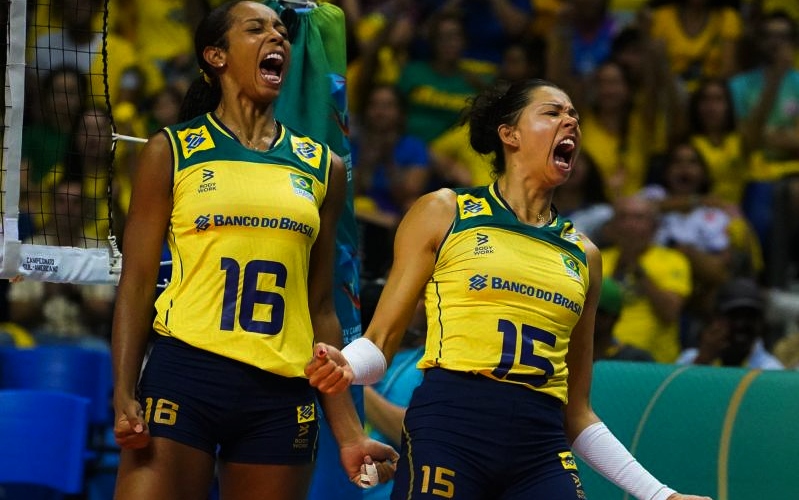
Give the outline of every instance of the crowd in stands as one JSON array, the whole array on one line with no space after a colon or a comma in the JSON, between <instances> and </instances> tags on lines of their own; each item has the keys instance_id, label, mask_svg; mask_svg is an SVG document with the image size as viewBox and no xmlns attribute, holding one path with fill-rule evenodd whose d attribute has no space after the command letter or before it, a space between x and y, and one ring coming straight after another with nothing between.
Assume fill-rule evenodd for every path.
<instances>
[{"instance_id":1,"label":"crowd in stands","mask_svg":"<svg viewBox=\"0 0 799 500\"><path fill-rule=\"evenodd\" d=\"M570 180L555 193L555 207L600 246L612 300L612 338L603 340L603 353L631 349L635 358L667 363L684 362L686 349L701 349L718 314L717 293L733 280L748 279L764 292L759 348L777 354L786 367L799 367L796 294L799 282L799 9L794 0L336 0L347 16L348 97L356 214L363 228L362 277L365 283L382 278L391 258L390 236L404 212L419 195L438 188L490 184L490 159L475 153L468 145L469 129L461 120L462 109L478 90L496 81L538 77L551 80L570 94L581 116L582 152ZM121 140L111 154L110 119L117 133L144 139L164 125L175 123L183 94L197 74L190 35L198 19L219 0L109 0L106 18L102 0L51 0L29 3L29 65L23 143L23 184L20 234L26 241L41 242L55 234L76 246L103 245L109 225L121 240L130 192L132 161L141 145ZM43 310L63 301L59 314L76 315L85 323L55 336L109 338L109 291L58 286L5 283L4 319L49 339L50 313L23 314L22 300ZM77 210L102 223L83 228L60 220ZM102 21L108 21L107 66L102 68ZM110 223L106 196L109 181L113 196ZM80 242L61 232L81 234ZM106 82L111 113L106 111Z\"/></svg>"}]
</instances>

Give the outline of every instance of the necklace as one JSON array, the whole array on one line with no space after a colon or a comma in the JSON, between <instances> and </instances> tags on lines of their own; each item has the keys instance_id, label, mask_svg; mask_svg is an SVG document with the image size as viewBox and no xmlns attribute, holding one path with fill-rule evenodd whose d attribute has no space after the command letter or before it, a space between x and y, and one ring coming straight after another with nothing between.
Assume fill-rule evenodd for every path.
<instances>
[{"instance_id":1,"label":"necklace","mask_svg":"<svg viewBox=\"0 0 799 500\"><path fill-rule=\"evenodd\" d=\"M243 143L241 140L242 136L240 128L236 134L242 144L246 143L247 148L259 151L265 151L269 149L277 137L277 122L273 117L272 137L263 136L253 141L245 137ZM270 143L266 142L271 139Z\"/></svg>"},{"instance_id":2,"label":"necklace","mask_svg":"<svg viewBox=\"0 0 799 500\"><path fill-rule=\"evenodd\" d=\"M552 211L550 207L547 214L547 217L540 213L536 214L536 218L538 222L539 223L550 224L552 220Z\"/></svg>"}]
</instances>

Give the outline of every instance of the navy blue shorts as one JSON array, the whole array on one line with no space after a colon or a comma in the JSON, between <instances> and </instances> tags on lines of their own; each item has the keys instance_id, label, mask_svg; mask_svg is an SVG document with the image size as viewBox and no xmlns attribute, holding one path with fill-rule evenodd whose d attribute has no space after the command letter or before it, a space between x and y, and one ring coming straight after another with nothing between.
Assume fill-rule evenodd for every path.
<instances>
[{"instance_id":1,"label":"navy blue shorts","mask_svg":"<svg viewBox=\"0 0 799 500\"><path fill-rule=\"evenodd\" d=\"M157 336L139 385L139 397L152 436L167 438L197 448L226 461L240 463L293 465L311 463L315 458L318 434L317 410L314 391L305 378L286 378L222 356L195 348L173 338Z\"/></svg>"},{"instance_id":2,"label":"navy blue shorts","mask_svg":"<svg viewBox=\"0 0 799 500\"><path fill-rule=\"evenodd\" d=\"M581 500L585 499L576 465L564 433L562 404L558 399L521 386L496 381L483 376L429 368L421 385L416 388L405 417L401 455L391 496L391 500L456 498L460 500L521 500L540 499Z\"/></svg>"}]
</instances>

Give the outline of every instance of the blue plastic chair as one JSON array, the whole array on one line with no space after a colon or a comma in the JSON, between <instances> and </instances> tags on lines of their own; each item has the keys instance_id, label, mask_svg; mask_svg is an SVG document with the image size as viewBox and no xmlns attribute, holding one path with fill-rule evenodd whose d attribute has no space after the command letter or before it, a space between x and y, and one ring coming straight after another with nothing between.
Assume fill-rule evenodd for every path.
<instances>
[{"instance_id":1,"label":"blue plastic chair","mask_svg":"<svg viewBox=\"0 0 799 500\"><path fill-rule=\"evenodd\" d=\"M87 485L93 485L105 475L115 476L119 455L119 448L113 440L108 438L113 422L111 400L113 383L110 350L74 345L57 344L26 348L0 348L0 389L30 389L60 391L83 397L89 401L88 413L89 427L84 477ZM25 500L37 500L26 487L25 495L15 495ZM41 500L51 500L48 495Z\"/></svg>"},{"instance_id":2,"label":"blue plastic chair","mask_svg":"<svg viewBox=\"0 0 799 500\"><path fill-rule=\"evenodd\" d=\"M110 424L112 419L111 400L113 382L110 351L71 345L49 345L30 348L0 348L0 389L34 389L62 391L89 399L89 421L93 426L104 427Z\"/></svg>"},{"instance_id":3,"label":"blue plastic chair","mask_svg":"<svg viewBox=\"0 0 799 500\"><path fill-rule=\"evenodd\" d=\"M61 392L40 390L7 390L0 390L0 480L0 484L44 486L65 494L78 494L83 489L88 427L88 417L89 399Z\"/></svg>"}]
</instances>

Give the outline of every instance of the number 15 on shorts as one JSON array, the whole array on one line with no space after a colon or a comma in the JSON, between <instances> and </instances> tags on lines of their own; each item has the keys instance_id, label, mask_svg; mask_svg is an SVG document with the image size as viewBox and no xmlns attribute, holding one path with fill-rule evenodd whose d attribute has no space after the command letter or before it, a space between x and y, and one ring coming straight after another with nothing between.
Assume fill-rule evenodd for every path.
<instances>
[{"instance_id":1,"label":"number 15 on shorts","mask_svg":"<svg viewBox=\"0 0 799 500\"><path fill-rule=\"evenodd\" d=\"M455 476L455 471L443 467L424 465L421 468L422 473L421 494L431 494L445 498L453 498L455 494L455 485L453 481Z\"/></svg>"}]
</instances>

